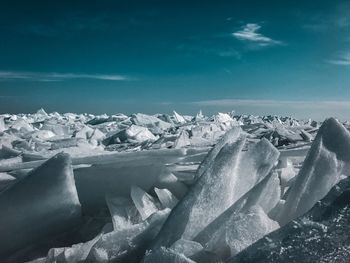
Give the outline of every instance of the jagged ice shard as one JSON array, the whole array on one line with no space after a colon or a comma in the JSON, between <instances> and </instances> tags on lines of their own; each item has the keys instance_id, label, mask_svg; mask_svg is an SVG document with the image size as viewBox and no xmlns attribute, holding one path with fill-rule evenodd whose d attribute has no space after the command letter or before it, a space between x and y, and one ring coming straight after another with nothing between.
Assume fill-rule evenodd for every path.
<instances>
[{"instance_id":1,"label":"jagged ice shard","mask_svg":"<svg viewBox=\"0 0 350 263\"><path fill-rule=\"evenodd\" d=\"M255 185L255 184L263 179L271 169L277 160L279 153L267 140L262 140L251 147L248 151L242 152L245 142L245 135L234 133L232 134L237 138L235 142L222 147L210 167L203 174L189 191L187 195L179 202L172 212L151 248L158 248L162 246L170 247L177 240L181 238L191 240L205 227Z\"/></svg>"},{"instance_id":2,"label":"jagged ice shard","mask_svg":"<svg viewBox=\"0 0 350 263\"><path fill-rule=\"evenodd\" d=\"M58 154L31 172L24 178L11 186L11 187L0 193L0 208L1 212L0 219L0 258L4 259L11 254L34 244L43 239L52 237L70 229L79 223L81 208L75 186L70 157L66 154Z\"/></svg>"},{"instance_id":3,"label":"jagged ice shard","mask_svg":"<svg viewBox=\"0 0 350 263\"><path fill-rule=\"evenodd\" d=\"M302 121L287 117L239 115L221 113L210 116L196 116L157 114L152 116L144 114L125 115L61 114L39 110L36 114L0 115L0 229L0 262L66 262L195 262L202 263L231 261L236 262L347 262L349 255L349 180L345 178L350 174L350 139L348 131L350 123L328 119L323 124L310 120Z\"/></svg>"},{"instance_id":4,"label":"jagged ice shard","mask_svg":"<svg viewBox=\"0 0 350 263\"><path fill-rule=\"evenodd\" d=\"M283 227L261 239L234 257L227 261L227 263L271 263L288 262L295 263L304 262L308 263L319 262L325 263L342 262L348 262L350 257L350 241L349 237L350 227L350 178L346 178L333 187L330 192L307 213L294 221L290 222Z\"/></svg>"},{"instance_id":5,"label":"jagged ice shard","mask_svg":"<svg viewBox=\"0 0 350 263\"><path fill-rule=\"evenodd\" d=\"M289 191L286 201L282 208L276 216L276 220L282 225L286 224L291 220L305 213L319 200L324 197L333 186L338 182L342 175L350 175L350 134L337 120L330 118L325 121L320 128L317 135L307 156L301 169Z\"/></svg>"}]
</instances>

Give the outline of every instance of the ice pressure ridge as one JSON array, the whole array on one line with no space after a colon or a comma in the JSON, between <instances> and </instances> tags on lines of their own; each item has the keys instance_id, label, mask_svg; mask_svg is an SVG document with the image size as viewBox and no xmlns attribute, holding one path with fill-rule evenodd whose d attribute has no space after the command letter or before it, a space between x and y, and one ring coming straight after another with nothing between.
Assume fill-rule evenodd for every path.
<instances>
[{"instance_id":1,"label":"ice pressure ridge","mask_svg":"<svg viewBox=\"0 0 350 263\"><path fill-rule=\"evenodd\" d=\"M41 109L37 113L14 115L6 114L0 116L0 209L0 262L241 262L335 262L346 262L350 255L348 229L350 217L349 195L350 143L349 125L332 118L319 122L308 120L302 121L287 117L269 116L261 117L219 113L207 118L201 112L194 116L183 116L176 112L170 115L162 114L104 115L47 113Z\"/></svg>"}]
</instances>

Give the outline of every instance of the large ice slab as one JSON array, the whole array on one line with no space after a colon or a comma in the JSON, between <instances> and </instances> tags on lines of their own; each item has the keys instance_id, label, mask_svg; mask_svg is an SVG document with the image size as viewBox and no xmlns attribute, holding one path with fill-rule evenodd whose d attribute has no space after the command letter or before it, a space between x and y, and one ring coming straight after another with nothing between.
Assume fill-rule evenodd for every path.
<instances>
[{"instance_id":1,"label":"large ice slab","mask_svg":"<svg viewBox=\"0 0 350 263\"><path fill-rule=\"evenodd\" d=\"M181 238L191 240L204 228L261 180L267 175L277 160L279 153L267 140L262 140L254 145L244 152L241 151L245 143L245 135L238 135L234 143L227 144L220 150L209 169L205 171L188 193L178 204L173 210L154 243L151 248L158 248L162 246L170 247L177 240Z\"/></svg>"},{"instance_id":2,"label":"large ice slab","mask_svg":"<svg viewBox=\"0 0 350 263\"><path fill-rule=\"evenodd\" d=\"M173 210L169 218L166 222L155 242L153 248L158 248L162 246L170 247L176 240L182 238L190 240L204 227L219 214L227 208L232 203L233 193L233 173L238 162L238 158L245 141L245 136L240 136L235 143L225 145L218 154L211 168L202 175L186 195Z\"/></svg>"},{"instance_id":3,"label":"large ice slab","mask_svg":"<svg viewBox=\"0 0 350 263\"><path fill-rule=\"evenodd\" d=\"M204 172L206 170L211 166L215 159L217 155L224 145L228 143L232 143L236 141L238 137L241 133L241 129L236 127L235 127L224 134L223 136L215 145L209 152L201 163L197 171L196 178L199 178Z\"/></svg>"},{"instance_id":4,"label":"large ice slab","mask_svg":"<svg viewBox=\"0 0 350 263\"><path fill-rule=\"evenodd\" d=\"M262 181L257 184L237 201L221 214L200 232L193 240L196 241L204 245L205 245L212 241L213 236L217 235L222 229L224 227L231 228L232 223L235 219L237 214L241 213L245 213L254 207L258 206L267 214L277 205L281 197L281 193L280 182L276 173L271 173L262 180Z\"/></svg>"},{"instance_id":5,"label":"large ice slab","mask_svg":"<svg viewBox=\"0 0 350 263\"><path fill-rule=\"evenodd\" d=\"M288 193L285 204L276 217L276 220L283 225L303 214L309 210L316 202L325 196L328 192L338 181L341 175L350 175L350 134L337 120L330 118L325 121L321 126L301 169Z\"/></svg>"},{"instance_id":6,"label":"large ice slab","mask_svg":"<svg viewBox=\"0 0 350 263\"><path fill-rule=\"evenodd\" d=\"M348 235L350 231L350 180L348 177L332 188L330 192L307 213L296 220L290 222L283 227L261 239L257 242L228 261L226 263L251 263L290 262L294 263L305 262L323 262L327 263L340 262L348 262L350 254L350 240Z\"/></svg>"},{"instance_id":7,"label":"large ice slab","mask_svg":"<svg viewBox=\"0 0 350 263\"><path fill-rule=\"evenodd\" d=\"M70 157L65 154L58 154L31 172L23 179L4 191L0 193L0 210L2 211L0 215L0 258L3 259L20 249L33 244L42 239L51 237L64 231L68 230L77 224L80 219L80 205L75 185Z\"/></svg>"}]
</instances>

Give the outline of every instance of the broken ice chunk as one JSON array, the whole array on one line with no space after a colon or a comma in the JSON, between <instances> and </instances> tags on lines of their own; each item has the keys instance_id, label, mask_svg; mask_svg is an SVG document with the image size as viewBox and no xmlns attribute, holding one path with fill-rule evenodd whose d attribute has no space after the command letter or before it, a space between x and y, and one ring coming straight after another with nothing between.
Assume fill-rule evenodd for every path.
<instances>
[{"instance_id":1,"label":"broken ice chunk","mask_svg":"<svg viewBox=\"0 0 350 263\"><path fill-rule=\"evenodd\" d=\"M154 247L169 246L182 237L189 240L199 231L231 204L233 190L232 183L234 171L238 161L238 157L245 141L245 136L240 136L236 143L225 145L218 154L210 170L205 172L187 194L178 204L173 210L169 219L165 224L155 242Z\"/></svg>"},{"instance_id":2,"label":"broken ice chunk","mask_svg":"<svg viewBox=\"0 0 350 263\"><path fill-rule=\"evenodd\" d=\"M296 177L294 183L289 190L285 205L282 210L278 213L276 220L282 225L286 224L291 220L305 213L319 200L325 196L328 192L338 181L341 174L350 175L350 134L337 120L330 118L325 121L320 128L316 137L299 173Z\"/></svg>"},{"instance_id":3,"label":"broken ice chunk","mask_svg":"<svg viewBox=\"0 0 350 263\"><path fill-rule=\"evenodd\" d=\"M143 255L149 242L151 242L158 233L164 222L170 213L170 209L164 209L153 214L144 221L129 228L111 232L103 235L92 248L87 259L87 262L139 262Z\"/></svg>"},{"instance_id":4,"label":"broken ice chunk","mask_svg":"<svg viewBox=\"0 0 350 263\"><path fill-rule=\"evenodd\" d=\"M317 202L311 210L297 219L290 222L278 230L261 239L234 257L227 261L227 263L253 263L257 262L261 263L280 262L348 262L350 241L348 234L350 231L350 177L336 184L330 191L321 201Z\"/></svg>"},{"instance_id":5,"label":"broken ice chunk","mask_svg":"<svg viewBox=\"0 0 350 263\"><path fill-rule=\"evenodd\" d=\"M132 186L131 189L131 193L130 195L135 205L141 216L142 220L146 219L151 215L159 210L156 199L137 186Z\"/></svg>"},{"instance_id":6,"label":"broken ice chunk","mask_svg":"<svg viewBox=\"0 0 350 263\"><path fill-rule=\"evenodd\" d=\"M188 134L184 129L180 134L178 138L175 140L173 148L182 148L190 145L191 143L189 139L189 135Z\"/></svg>"},{"instance_id":7,"label":"broken ice chunk","mask_svg":"<svg viewBox=\"0 0 350 263\"><path fill-rule=\"evenodd\" d=\"M175 111L173 111L173 117L175 121L175 123L180 124L186 123L186 121L184 117L179 114Z\"/></svg>"},{"instance_id":8,"label":"broken ice chunk","mask_svg":"<svg viewBox=\"0 0 350 263\"><path fill-rule=\"evenodd\" d=\"M35 244L37 241L54 236L72 228L80 221L80 205L75 185L70 157L66 154L58 154L31 172L25 177L4 191L0 193L0 210L5 212L0 214L0 258L4 259L14 252L22 248ZM14 233L16 233L16 238L13 238ZM38 225L32 222L40 222Z\"/></svg>"},{"instance_id":9,"label":"broken ice chunk","mask_svg":"<svg viewBox=\"0 0 350 263\"><path fill-rule=\"evenodd\" d=\"M211 167L201 176L183 199L178 204L173 210L171 214L154 243L152 247L157 248L164 246L168 247L177 240L181 238L192 240L197 234L256 184L263 179L269 172L277 160L279 155L278 150L274 147L265 139L259 142L245 152L241 152L245 142L245 135L239 135L235 143L225 145L217 155Z\"/></svg>"},{"instance_id":10,"label":"broken ice chunk","mask_svg":"<svg viewBox=\"0 0 350 263\"><path fill-rule=\"evenodd\" d=\"M160 201L164 208L169 208L171 209L177 205L178 199L167 189L160 189L155 187L154 189Z\"/></svg>"},{"instance_id":11,"label":"broken ice chunk","mask_svg":"<svg viewBox=\"0 0 350 263\"><path fill-rule=\"evenodd\" d=\"M129 228L140 221L140 217L136 208L132 201L132 200L129 199L124 197L117 197L109 194L107 195L106 196L106 202L108 206L110 213L112 217L113 227L114 230L119 230L127 228Z\"/></svg>"},{"instance_id":12,"label":"broken ice chunk","mask_svg":"<svg viewBox=\"0 0 350 263\"><path fill-rule=\"evenodd\" d=\"M220 256L223 261L229 257L226 251L226 247L230 247L230 254L234 255L247 247L267 234L273 231L279 227L278 223L270 219L265 213L262 208L258 206L254 206L245 212L236 214L232 217L214 233L209 242L204 246L206 250L211 251Z\"/></svg>"},{"instance_id":13,"label":"broken ice chunk","mask_svg":"<svg viewBox=\"0 0 350 263\"><path fill-rule=\"evenodd\" d=\"M199 178L203 173L206 170L211 166L214 161L215 158L219 152L225 144L235 142L240 134L242 129L235 127L224 134L224 135L209 152L200 165L197 171L196 178Z\"/></svg>"},{"instance_id":14,"label":"broken ice chunk","mask_svg":"<svg viewBox=\"0 0 350 263\"><path fill-rule=\"evenodd\" d=\"M262 181L254 186L254 187L220 215L201 231L193 240L199 242L204 245L209 242L214 235L218 232L221 227L228 224L236 214L248 211L250 209L255 206L260 206L267 215L278 203L281 197L280 181L276 173L271 173L262 180Z\"/></svg>"}]
</instances>

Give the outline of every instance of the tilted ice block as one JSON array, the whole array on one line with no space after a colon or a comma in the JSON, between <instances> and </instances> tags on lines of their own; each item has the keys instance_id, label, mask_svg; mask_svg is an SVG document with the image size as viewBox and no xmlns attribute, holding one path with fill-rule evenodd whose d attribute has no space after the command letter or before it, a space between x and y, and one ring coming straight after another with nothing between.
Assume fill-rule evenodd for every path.
<instances>
[{"instance_id":1,"label":"tilted ice block","mask_svg":"<svg viewBox=\"0 0 350 263\"><path fill-rule=\"evenodd\" d=\"M228 143L232 143L236 141L241 133L241 129L237 127L235 127L224 134L223 136L209 152L200 165L197 171L196 178L199 178L204 172L206 170L211 166L214 161L217 155L224 145Z\"/></svg>"},{"instance_id":2,"label":"tilted ice block","mask_svg":"<svg viewBox=\"0 0 350 263\"><path fill-rule=\"evenodd\" d=\"M141 218L134 204L131 199L123 197L115 196L108 194L106 196L106 202L112 217L113 229L115 230L119 230L127 228L129 228L133 225L140 222Z\"/></svg>"},{"instance_id":3,"label":"tilted ice block","mask_svg":"<svg viewBox=\"0 0 350 263\"><path fill-rule=\"evenodd\" d=\"M267 140L263 138L259 142L255 143L249 147L247 151L243 151L241 154L238 167L237 168L235 176L235 187L233 191L235 196L233 201L237 200L250 190L255 185L267 176L278 159L279 155L279 151Z\"/></svg>"},{"instance_id":4,"label":"tilted ice block","mask_svg":"<svg viewBox=\"0 0 350 263\"><path fill-rule=\"evenodd\" d=\"M183 130L179 135L177 139L175 140L174 145L173 147L176 148L182 148L190 145L191 143L190 138L189 140L189 136L187 132Z\"/></svg>"},{"instance_id":5,"label":"tilted ice block","mask_svg":"<svg viewBox=\"0 0 350 263\"><path fill-rule=\"evenodd\" d=\"M348 262L350 254L349 248L350 244L349 234L350 232L350 177L341 181L335 186L330 191L321 201L317 202L311 210L297 219L290 222L278 230L261 239L231 259L226 263L270 263L289 262L293 263L306 262L326 262L330 263L337 262Z\"/></svg>"},{"instance_id":6,"label":"tilted ice block","mask_svg":"<svg viewBox=\"0 0 350 263\"><path fill-rule=\"evenodd\" d=\"M170 212L170 209L165 209L155 213L142 222L129 228L111 232L103 235L92 248L86 261L87 262L139 262L144 254L148 244L152 241L159 231Z\"/></svg>"},{"instance_id":7,"label":"tilted ice block","mask_svg":"<svg viewBox=\"0 0 350 263\"><path fill-rule=\"evenodd\" d=\"M175 123L181 124L186 123L186 121L184 117L179 114L175 111L173 111L173 117L175 121Z\"/></svg>"},{"instance_id":8,"label":"tilted ice block","mask_svg":"<svg viewBox=\"0 0 350 263\"><path fill-rule=\"evenodd\" d=\"M267 234L273 231L279 227L278 223L270 219L265 213L261 207L257 206L253 206L247 211L236 214L233 216L215 232L208 243L204 245L204 248L220 256L223 260L228 258L232 255L236 254ZM230 251L230 254L227 253L227 247Z\"/></svg>"},{"instance_id":9,"label":"tilted ice block","mask_svg":"<svg viewBox=\"0 0 350 263\"><path fill-rule=\"evenodd\" d=\"M240 153L245 141L245 137L241 135L235 143L225 145L218 154L211 168L204 173L191 188L185 197L181 199L177 205L172 211L169 217L154 243L152 248L158 248L162 246L170 247L176 241L181 238L191 240L197 233L231 205L234 195L235 170L238 165L239 157Z\"/></svg>"},{"instance_id":10,"label":"tilted ice block","mask_svg":"<svg viewBox=\"0 0 350 263\"><path fill-rule=\"evenodd\" d=\"M285 205L281 211L277 215L276 219L282 226L291 220L305 213L319 200L325 196L328 192L338 181L341 174L350 175L350 134L337 120L330 118L325 121L320 128L300 171L296 178L294 183L289 190Z\"/></svg>"},{"instance_id":11,"label":"tilted ice block","mask_svg":"<svg viewBox=\"0 0 350 263\"><path fill-rule=\"evenodd\" d=\"M249 191L244 195L236 202L215 219L198 234L193 240L196 241L204 245L209 242L212 238L222 227L227 225L238 213L249 211L252 207L257 206L261 207L267 215L278 203L281 197L281 193L280 182L276 173L269 173L262 181L257 184Z\"/></svg>"},{"instance_id":12,"label":"tilted ice block","mask_svg":"<svg viewBox=\"0 0 350 263\"><path fill-rule=\"evenodd\" d=\"M150 141L155 141L157 138L145 127L138 126L136 125L132 125L125 131L126 133L126 137L129 139L135 140L139 142Z\"/></svg>"},{"instance_id":13,"label":"tilted ice block","mask_svg":"<svg viewBox=\"0 0 350 263\"><path fill-rule=\"evenodd\" d=\"M164 208L168 208L173 209L171 208L175 207L178 202L178 199L167 189L160 189L155 187L154 189L160 201Z\"/></svg>"},{"instance_id":14,"label":"tilted ice block","mask_svg":"<svg viewBox=\"0 0 350 263\"><path fill-rule=\"evenodd\" d=\"M92 135L94 131L93 129L88 126L85 125L82 127L76 132L74 137L79 138L85 139L85 140L89 139Z\"/></svg>"},{"instance_id":15,"label":"tilted ice block","mask_svg":"<svg viewBox=\"0 0 350 263\"><path fill-rule=\"evenodd\" d=\"M181 253L180 253L168 248L161 247L155 251L151 251L153 252L146 255L143 260L142 263L190 263L195 263L195 261L191 260Z\"/></svg>"},{"instance_id":16,"label":"tilted ice block","mask_svg":"<svg viewBox=\"0 0 350 263\"><path fill-rule=\"evenodd\" d=\"M0 218L0 258L4 258L17 250L33 244L38 241L61 233L75 226L80 220L80 211L81 209L75 186L70 156L64 154L58 154L31 172L24 178L4 191L0 193L0 211L2 211Z\"/></svg>"},{"instance_id":17,"label":"tilted ice block","mask_svg":"<svg viewBox=\"0 0 350 263\"><path fill-rule=\"evenodd\" d=\"M159 210L156 199L144 191L144 190L137 186L132 186L130 195L135 205L141 216L142 220L144 220L154 213L158 211Z\"/></svg>"},{"instance_id":18,"label":"tilted ice block","mask_svg":"<svg viewBox=\"0 0 350 263\"><path fill-rule=\"evenodd\" d=\"M152 247L169 246L177 240L182 238L191 240L210 223L256 184L264 178L269 172L278 158L279 152L265 139L260 141L254 145L246 152L241 151L245 141L245 136L240 135L235 143L225 145L218 154L209 170L206 171L173 210L170 216L153 245Z\"/></svg>"}]
</instances>

